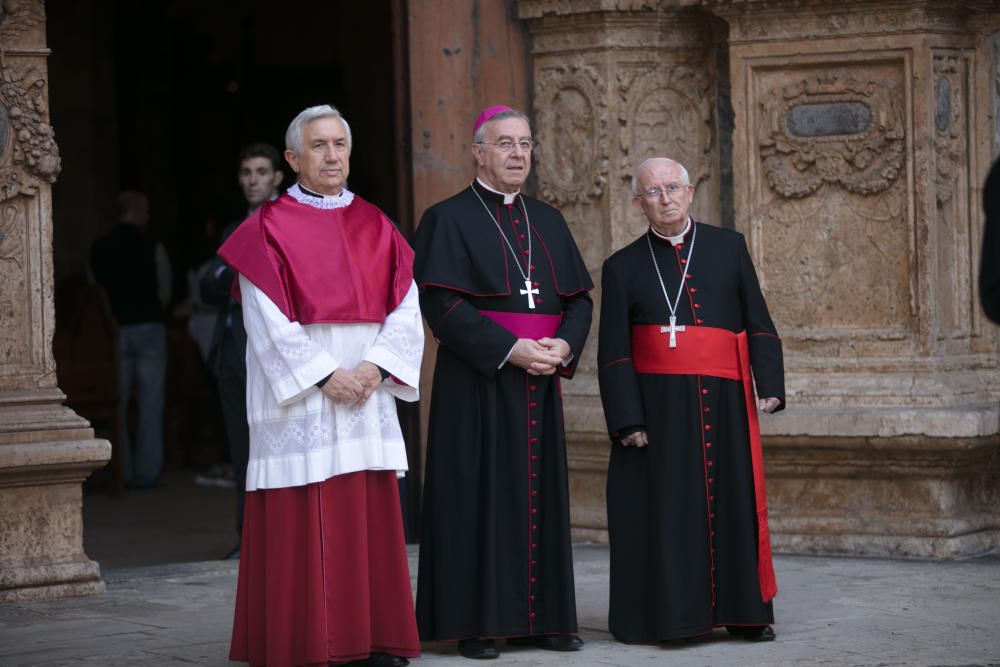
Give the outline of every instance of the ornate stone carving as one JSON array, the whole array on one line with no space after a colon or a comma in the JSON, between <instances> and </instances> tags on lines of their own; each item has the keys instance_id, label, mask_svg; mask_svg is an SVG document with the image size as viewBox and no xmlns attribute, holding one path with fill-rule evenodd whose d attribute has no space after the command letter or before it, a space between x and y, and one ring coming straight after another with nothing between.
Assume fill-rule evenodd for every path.
<instances>
[{"instance_id":1,"label":"ornate stone carving","mask_svg":"<svg viewBox=\"0 0 1000 667\"><path fill-rule=\"evenodd\" d=\"M46 82L39 71L30 66L21 74L8 64L0 51L0 107L4 112L6 144L0 153L0 201L5 201L18 194L35 195L40 182L54 183L61 169L59 151L55 142L53 129L44 118L47 105L45 98Z\"/></svg>"},{"instance_id":2,"label":"ornate stone carving","mask_svg":"<svg viewBox=\"0 0 1000 667\"><path fill-rule=\"evenodd\" d=\"M29 0L3 0L0 4L0 36L9 39L15 39L30 31L37 29L45 23L44 4Z\"/></svg>"},{"instance_id":3,"label":"ornate stone carving","mask_svg":"<svg viewBox=\"0 0 1000 667\"><path fill-rule=\"evenodd\" d=\"M621 108L621 155L620 170L623 180L629 180L632 171L639 162L649 157L666 154L678 159L688 169L692 184L696 185L709 177L709 157L712 145L712 97L709 83L704 71L681 65L666 67L655 65L642 70L621 70L617 78L619 93L626 102Z\"/></svg>"},{"instance_id":4,"label":"ornate stone carving","mask_svg":"<svg viewBox=\"0 0 1000 667\"><path fill-rule=\"evenodd\" d=\"M541 69L536 89L535 110L539 140L536 153L539 191L542 198L557 206L591 201L600 197L606 186L609 169L608 146L608 110L605 93L602 89L602 77L597 68L580 60Z\"/></svg>"},{"instance_id":5,"label":"ornate stone carving","mask_svg":"<svg viewBox=\"0 0 1000 667\"><path fill-rule=\"evenodd\" d=\"M843 74L822 74L769 92L765 97L759 119L759 147L764 171L773 190L785 198L798 198L813 194L825 184L833 184L854 193L872 195L886 191L896 181L903 167L905 147L905 118L900 90L892 80L865 81ZM789 129L788 116L792 109L806 105L837 103L862 104L869 110L870 123L865 131L853 134L802 137L794 135Z\"/></svg>"},{"instance_id":6,"label":"ornate stone carving","mask_svg":"<svg viewBox=\"0 0 1000 667\"><path fill-rule=\"evenodd\" d=\"M961 58L949 56L939 56L934 59L935 86L934 90L935 112L934 135L935 179L937 202L939 206L947 203L954 196L957 178L962 168L965 152L965 142L963 86L964 64Z\"/></svg>"}]
</instances>

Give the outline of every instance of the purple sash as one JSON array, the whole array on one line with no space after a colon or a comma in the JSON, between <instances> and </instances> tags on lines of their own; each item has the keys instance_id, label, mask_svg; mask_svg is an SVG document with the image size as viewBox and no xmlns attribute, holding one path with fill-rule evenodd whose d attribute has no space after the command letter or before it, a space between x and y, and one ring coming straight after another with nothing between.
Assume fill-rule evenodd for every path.
<instances>
[{"instance_id":1,"label":"purple sash","mask_svg":"<svg viewBox=\"0 0 1000 667\"><path fill-rule=\"evenodd\" d=\"M481 310L480 313L492 320L518 337L534 340L547 337L553 337L558 330L562 320L562 314L535 314L504 312Z\"/></svg>"}]
</instances>

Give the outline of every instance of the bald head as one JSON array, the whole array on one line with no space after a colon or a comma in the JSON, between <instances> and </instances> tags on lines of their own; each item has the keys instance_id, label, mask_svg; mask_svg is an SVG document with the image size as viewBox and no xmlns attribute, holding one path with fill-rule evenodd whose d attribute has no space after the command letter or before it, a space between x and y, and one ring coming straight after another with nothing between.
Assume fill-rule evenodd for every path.
<instances>
[{"instance_id":1,"label":"bald head","mask_svg":"<svg viewBox=\"0 0 1000 667\"><path fill-rule=\"evenodd\" d=\"M631 181L632 194L637 195L646 188L640 188L640 175L652 168L658 166L663 167L668 166L672 166L678 170L681 176L680 183L687 185L691 184L688 172L682 164L669 158L663 157L650 157L641 162L634 172Z\"/></svg>"}]
</instances>

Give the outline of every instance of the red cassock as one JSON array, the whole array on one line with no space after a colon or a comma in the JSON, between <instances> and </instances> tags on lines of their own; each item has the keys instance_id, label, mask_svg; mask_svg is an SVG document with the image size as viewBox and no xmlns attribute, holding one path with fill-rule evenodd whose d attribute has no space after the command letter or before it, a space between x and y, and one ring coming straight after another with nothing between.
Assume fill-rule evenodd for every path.
<instances>
[{"instance_id":1,"label":"red cassock","mask_svg":"<svg viewBox=\"0 0 1000 667\"><path fill-rule=\"evenodd\" d=\"M319 483L293 487L254 490L247 493L230 660L270 666L326 665L364 659L373 651L411 658L420 655L395 472L370 470L337 475ZM319 210L285 196L266 204L236 230L218 254L265 293L289 319L303 324L326 323L381 322L400 304L412 282L412 251L393 224L374 206L356 196L346 208Z\"/></svg>"}]
</instances>

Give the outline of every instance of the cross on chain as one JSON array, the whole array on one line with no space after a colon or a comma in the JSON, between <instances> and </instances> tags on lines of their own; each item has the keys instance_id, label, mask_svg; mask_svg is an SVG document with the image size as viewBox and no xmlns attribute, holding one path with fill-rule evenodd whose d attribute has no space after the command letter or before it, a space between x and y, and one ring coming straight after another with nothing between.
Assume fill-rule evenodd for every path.
<instances>
[{"instance_id":1,"label":"cross on chain","mask_svg":"<svg viewBox=\"0 0 1000 667\"><path fill-rule=\"evenodd\" d=\"M527 295L529 309L535 309L536 307L533 295L539 294L539 289L537 288L532 289L530 278L524 281L525 285L525 289L521 289L520 292L523 295Z\"/></svg>"},{"instance_id":2,"label":"cross on chain","mask_svg":"<svg viewBox=\"0 0 1000 667\"><path fill-rule=\"evenodd\" d=\"M676 332L685 332L685 325L676 326L676 316L671 315L669 318L670 326L660 326L660 332L661 334L669 332L669 348L677 348Z\"/></svg>"}]
</instances>

